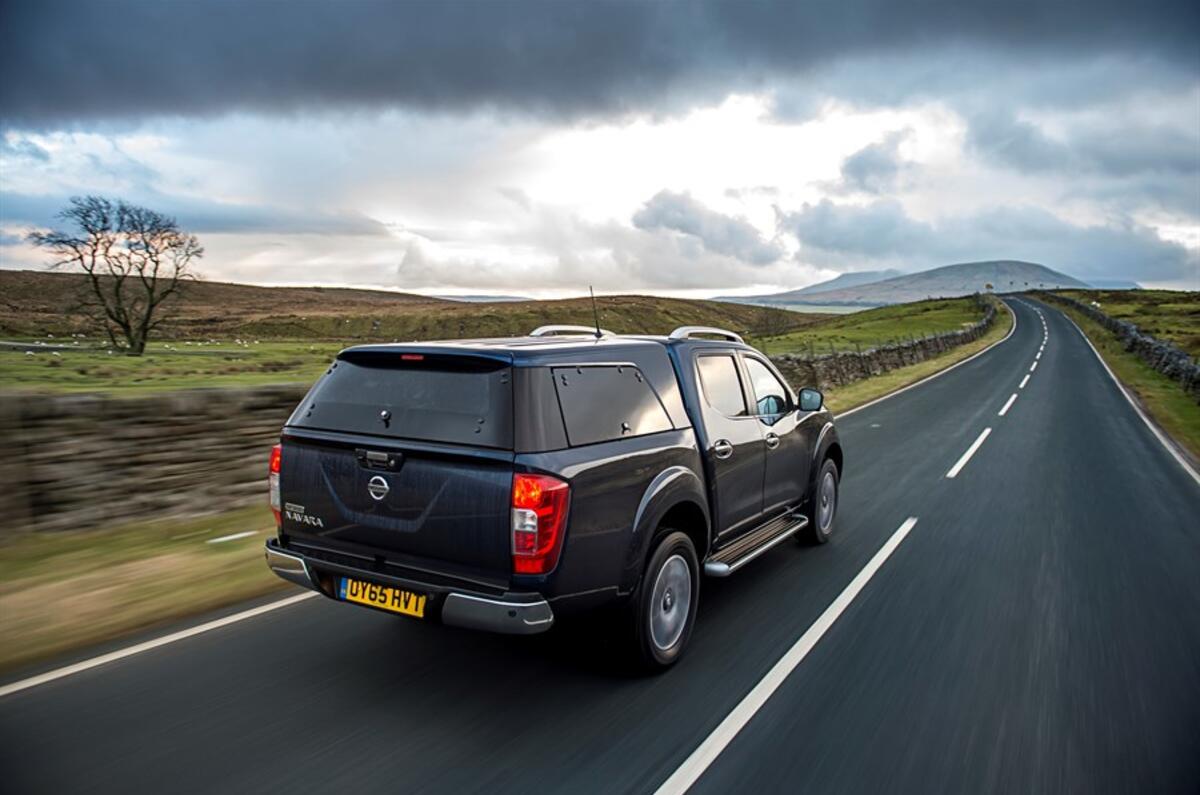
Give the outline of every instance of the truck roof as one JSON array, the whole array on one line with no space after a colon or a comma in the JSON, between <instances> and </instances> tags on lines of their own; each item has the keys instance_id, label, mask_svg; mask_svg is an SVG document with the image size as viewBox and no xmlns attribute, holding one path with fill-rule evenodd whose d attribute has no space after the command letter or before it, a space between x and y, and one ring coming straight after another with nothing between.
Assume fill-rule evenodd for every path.
<instances>
[{"instance_id":1,"label":"truck roof","mask_svg":"<svg viewBox=\"0 0 1200 795\"><path fill-rule=\"evenodd\" d=\"M406 353L448 354L479 357L510 361L515 365L531 365L569 361L613 361L619 357L629 359L663 350L667 347L683 343L716 347L749 347L742 343L731 340L714 340L697 337L673 338L661 335L626 335L606 334L600 337L580 334L568 336L523 336L401 343L369 344L352 346L341 353L401 354Z\"/></svg>"}]
</instances>

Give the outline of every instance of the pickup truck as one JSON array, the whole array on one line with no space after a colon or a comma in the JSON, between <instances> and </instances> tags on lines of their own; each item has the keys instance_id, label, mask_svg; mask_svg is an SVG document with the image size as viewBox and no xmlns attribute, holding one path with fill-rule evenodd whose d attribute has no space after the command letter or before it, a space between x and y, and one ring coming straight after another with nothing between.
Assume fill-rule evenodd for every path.
<instances>
[{"instance_id":1,"label":"pickup truck","mask_svg":"<svg viewBox=\"0 0 1200 795\"><path fill-rule=\"evenodd\" d=\"M279 532L266 545L267 565L281 577L333 599L459 627L519 634L542 633L561 616L613 604L624 613L628 648L636 660L653 671L673 665L686 648L696 617L701 577L726 577L790 537L824 544L833 530L844 457L832 417L815 388L793 392L769 360L729 330L681 327L664 337L617 335L589 327L545 326L524 337L351 347L341 352L289 418L269 459L269 490Z\"/></svg>"}]
</instances>

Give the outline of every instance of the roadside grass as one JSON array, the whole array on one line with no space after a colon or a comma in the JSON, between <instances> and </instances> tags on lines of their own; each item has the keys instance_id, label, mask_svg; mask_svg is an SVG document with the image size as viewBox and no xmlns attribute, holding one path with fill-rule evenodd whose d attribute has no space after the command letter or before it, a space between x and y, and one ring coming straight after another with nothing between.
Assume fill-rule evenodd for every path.
<instances>
[{"instance_id":1,"label":"roadside grass","mask_svg":"<svg viewBox=\"0 0 1200 795\"><path fill-rule=\"evenodd\" d=\"M984 311L971 296L962 298L930 300L872 309L834 317L776 337L755 340L768 354L825 354L837 351L852 351L859 347L864 350L921 336L960 329L981 320Z\"/></svg>"},{"instance_id":2,"label":"roadside grass","mask_svg":"<svg viewBox=\"0 0 1200 795\"><path fill-rule=\"evenodd\" d=\"M1078 311L1054 303L1055 308L1064 312L1081 328L1122 383L1133 391L1143 406L1158 425L1200 461L1200 404L1184 393L1179 384L1152 369L1133 354L1125 350L1122 344L1113 334Z\"/></svg>"},{"instance_id":3,"label":"roadside grass","mask_svg":"<svg viewBox=\"0 0 1200 795\"><path fill-rule=\"evenodd\" d=\"M0 670L8 670L42 659L285 588L287 584L270 573L264 563L262 545L274 521L266 507L254 507L209 517L148 522L106 530L17 535L0 544ZM249 537L211 544L206 540L249 530L263 531Z\"/></svg>"},{"instance_id":4,"label":"roadside grass","mask_svg":"<svg viewBox=\"0 0 1200 795\"><path fill-rule=\"evenodd\" d=\"M1002 305L994 323L984 336L973 342L962 345L928 360L830 390L825 393L825 402L835 414L846 411L916 382L967 358L1003 338L1013 327L1013 313Z\"/></svg>"},{"instance_id":5,"label":"roadside grass","mask_svg":"<svg viewBox=\"0 0 1200 795\"><path fill-rule=\"evenodd\" d=\"M1193 292L1161 290L1062 290L1055 292L1086 304L1097 302L1102 312L1113 318L1134 323L1145 333L1175 344L1193 357L1200 357L1200 292Z\"/></svg>"}]
</instances>

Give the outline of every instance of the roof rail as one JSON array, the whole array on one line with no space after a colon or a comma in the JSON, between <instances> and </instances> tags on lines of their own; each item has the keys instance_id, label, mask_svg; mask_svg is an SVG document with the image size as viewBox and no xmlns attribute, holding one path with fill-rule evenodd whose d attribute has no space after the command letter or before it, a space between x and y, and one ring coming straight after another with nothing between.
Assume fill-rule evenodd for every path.
<instances>
[{"instance_id":1,"label":"roof rail","mask_svg":"<svg viewBox=\"0 0 1200 795\"><path fill-rule=\"evenodd\" d=\"M530 332L528 336L538 337L564 335L586 335L596 337L613 336L613 332L603 329L598 329L592 326L555 324L541 326Z\"/></svg>"},{"instance_id":2,"label":"roof rail","mask_svg":"<svg viewBox=\"0 0 1200 795\"><path fill-rule=\"evenodd\" d=\"M669 335L669 340L683 340L700 335L712 335L719 336L731 341L744 344L743 338L738 334L728 330L714 327L702 326L681 326L672 331Z\"/></svg>"}]
</instances>

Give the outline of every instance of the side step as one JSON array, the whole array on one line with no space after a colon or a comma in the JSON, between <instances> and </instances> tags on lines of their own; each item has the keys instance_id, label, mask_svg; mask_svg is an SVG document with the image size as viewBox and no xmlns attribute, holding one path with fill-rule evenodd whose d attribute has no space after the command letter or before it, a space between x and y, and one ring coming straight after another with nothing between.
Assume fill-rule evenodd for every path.
<instances>
[{"instance_id":1,"label":"side step","mask_svg":"<svg viewBox=\"0 0 1200 795\"><path fill-rule=\"evenodd\" d=\"M704 571L706 575L716 577L726 577L762 554L789 538L808 525L808 520L805 516L787 515L771 522L738 539L726 547L712 554L704 563Z\"/></svg>"}]
</instances>

